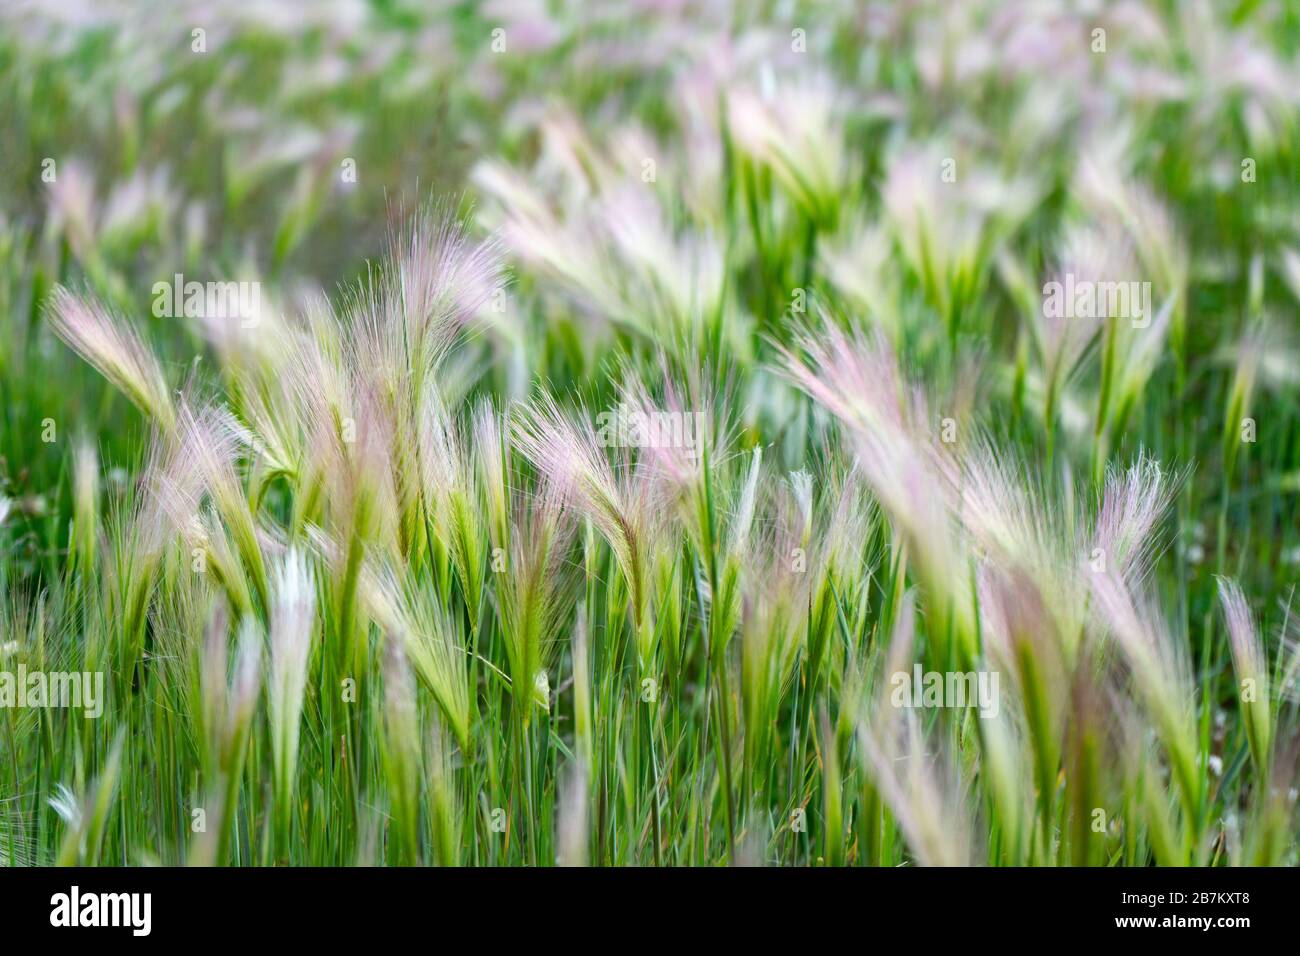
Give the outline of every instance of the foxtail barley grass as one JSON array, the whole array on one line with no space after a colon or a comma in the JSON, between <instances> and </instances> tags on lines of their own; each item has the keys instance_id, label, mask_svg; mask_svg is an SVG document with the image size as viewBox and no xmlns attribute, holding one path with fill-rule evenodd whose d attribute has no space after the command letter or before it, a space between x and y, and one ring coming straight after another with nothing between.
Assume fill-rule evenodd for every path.
<instances>
[{"instance_id":1,"label":"foxtail barley grass","mask_svg":"<svg viewBox=\"0 0 1300 956\"><path fill-rule=\"evenodd\" d=\"M257 23L213 9L207 51L156 16L80 21L24 8L0 13L0 139L11 145L0 190L0 674L104 674L103 716L46 700L27 707L0 681L0 864L353 865L1296 865L1300 635L1292 593L1300 560L1296 321L1300 292L1295 115L1300 27L1284 4L1107 5L1094 15L1064 3L923 2L862 10L854 3L615 5L594 23L573 3L344 15L331 5ZM152 292L190 283L255 282L257 311L237 315L189 294L160 313Z\"/></svg>"}]
</instances>

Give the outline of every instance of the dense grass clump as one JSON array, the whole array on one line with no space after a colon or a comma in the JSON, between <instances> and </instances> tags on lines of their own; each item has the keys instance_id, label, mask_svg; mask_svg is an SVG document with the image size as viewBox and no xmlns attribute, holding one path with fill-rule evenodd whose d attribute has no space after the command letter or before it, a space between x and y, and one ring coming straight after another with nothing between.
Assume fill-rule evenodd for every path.
<instances>
[{"instance_id":1,"label":"dense grass clump","mask_svg":"<svg viewBox=\"0 0 1300 956\"><path fill-rule=\"evenodd\" d=\"M203 22L121 8L91 20L16 7L0 19L0 618L0 864L873 865L1296 865L1300 647L1291 599L1300 561L1298 20L1286 3L818 3L456 4L433 14L398 3L312 5L291 20L204 8ZM252 308L189 306L168 291L189 280L255 289ZM95 706L30 694L26 677L102 680Z\"/></svg>"}]
</instances>

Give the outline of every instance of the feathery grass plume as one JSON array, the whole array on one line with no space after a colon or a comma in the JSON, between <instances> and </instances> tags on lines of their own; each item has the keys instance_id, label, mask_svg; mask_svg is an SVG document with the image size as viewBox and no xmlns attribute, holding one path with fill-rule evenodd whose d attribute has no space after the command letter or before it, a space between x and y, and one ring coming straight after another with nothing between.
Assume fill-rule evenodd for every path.
<instances>
[{"instance_id":1,"label":"feathery grass plume","mask_svg":"<svg viewBox=\"0 0 1300 956\"><path fill-rule=\"evenodd\" d=\"M287 841L291 834L291 808L296 785L300 729L308 669L315 630L316 597L314 576L304 553L291 547L276 567L270 617L270 668L267 682L268 714L271 728L273 765L278 823L282 838Z\"/></svg>"},{"instance_id":2,"label":"feathery grass plume","mask_svg":"<svg viewBox=\"0 0 1300 956\"><path fill-rule=\"evenodd\" d=\"M981 551L977 579L983 648L1001 672L1012 675L1030 742L1041 827L1040 855L1049 852L1062 737L1068 738L1072 763L1065 781L1073 802L1076 853L1090 850L1087 814L1089 794L1095 792L1098 737L1096 707L1071 708L1070 703L1090 701L1094 664L1081 654L1087 623L1088 588L1082 565L1083 523L1070 504L1051 501L1041 484L1028 474L1028 468L997 452L986 434L976 439L962 456L953 478L954 511ZM1160 471L1146 477L1157 489L1148 504L1155 514L1144 516L1137 488L1118 496L1112 481L1109 520L1119 524L1106 533L1110 541L1130 522L1148 533L1163 507L1159 493ZM983 740L999 745L1003 771L1016 759L1008 750L1009 728L992 727ZM996 795L998 809L1011 817L1010 827L1019 819L1017 802L1004 780ZM1126 567L1146 556L1122 546L1121 565ZM1118 504L1134 505L1135 513L1121 519L1113 513ZM1143 484L1141 462L1132 476L1134 486ZM1010 830L1013 841L1022 832Z\"/></svg>"},{"instance_id":3,"label":"feathery grass plume","mask_svg":"<svg viewBox=\"0 0 1300 956\"><path fill-rule=\"evenodd\" d=\"M795 506L794 510L798 525L797 543L802 547L807 547L811 536L813 524L813 501L814 491L812 474L807 469L800 469L790 473L787 477L787 485L790 497L793 501Z\"/></svg>"},{"instance_id":4,"label":"feathery grass plume","mask_svg":"<svg viewBox=\"0 0 1300 956\"><path fill-rule=\"evenodd\" d=\"M284 353L289 344L291 328L283 311L290 306L277 299L271 283L263 280L253 269L246 267L232 279L258 290L247 311L239 300L230 308L238 313L232 315L228 309L203 309L195 321L200 333L211 346L220 365L223 381L237 394L249 386L249 382L268 383L275 380L275 369L286 360ZM183 311L178 303L177 312Z\"/></svg>"},{"instance_id":5,"label":"feathery grass plume","mask_svg":"<svg viewBox=\"0 0 1300 956\"><path fill-rule=\"evenodd\" d=\"M295 508L290 531L296 535L307 520L321 521L317 514L331 440L355 414L347 357L350 353L344 343L349 336L327 298L319 294L304 296L296 320L284 319L255 329L260 351L255 362L240 364L227 374L226 390L234 416L248 429L244 441L251 453L248 496L253 507L259 507L269 482L282 475L289 481Z\"/></svg>"},{"instance_id":6,"label":"feathery grass plume","mask_svg":"<svg viewBox=\"0 0 1300 956\"><path fill-rule=\"evenodd\" d=\"M598 201L595 220L603 234L595 238L619 254L618 277L626 310L642 328L651 329L654 340L682 343L699 348L714 338L715 324L722 315L726 291L723 241L708 231L686 231L676 235L658 201L639 184L612 190Z\"/></svg>"},{"instance_id":7,"label":"feathery grass plume","mask_svg":"<svg viewBox=\"0 0 1300 956\"><path fill-rule=\"evenodd\" d=\"M353 415L344 418L322 438L324 489L329 506L327 514L335 547L332 551L333 612L340 639L335 649L338 664L353 673L361 673L365 639L365 628L358 593L366 556L374 550L386 560L396 561L403 550L397 534L400 525L393 469L393 422L385 415L375 395L363 389L356 394Z\"/></svg>"},{"instance_id":8,"label":"feathery grass plume","mask_svg":"<svg viewBox=\"0 0 1300 956\"><path fill-rule=\"evenodd\" d=\"M1066 229L1057 247L1056 293L1047 295L1051 283L1044 285L1040 319L1035 324L1045 367L1045 415L1049 436L1054 437L1062 392L1089 345L1099 336L1100 381L1094 427L1094 462L1103 463L1111 438L1122 433L1161 355L1178 292L1162 292L1162 300L1145 294L1146 285L1138 285L1140 271L1130 236L1115 221L1103 220L1100 224L1072 225ZM1150 311L1158 300L1162 306L1154 316ZM1074 301L1065 301L1073 289Z\"/></svg>"},{"instance_id":9,"label":"feathery grass plume","mask_svg":"<svg viewBox=\"0 0 1300 956\"><path fill-rule=\"evenodd\" d=\"M868 545L875 531L876 516L857 471L852 469L836 477L824 497L825 503L815 500L811 474L803 472L790 476L793 492L806 518L799 547L806 557L812 575L807 629L806 668L808 686L815 691L824 679L834 682L842 673L840 644L832 639L839 629L841 608L858 606L876 569L868 565Z\"/></svg>"},{"instance_id":10,"label":"feathery grass plume","mask_svg":"<svg viewBox=\"0 0 1300 956\"><path fill-rule=\"evenodd\" d=\"M390 233L386 266L350 291L347 307L352 332L345 351L355 400L365 404L370 425L385 419L386 462L394 469L390 480L398 537L403 553L420 555L420 491L424 488L418 436L434 394L433 374L463 326L503 283L495 241L478 242L468 237L462 223L444 209L429 206Z\"/></svg>"},{"instance_id":11,"label":"feathery grass plume","mask_svg":"<svg viewBox=\"0 0 1300 956\"><path fill-rule=\"evenodd\" d=\"M457 645L454 638L456 630L435 594L407 568L388 566L375 569L367 568L361 576L361 591L370 613L391 637L401 642L406 657L423 683L432 694L462 749L470 750L470 718L471 712L466 649Z\"/></svg>"},{"instance_id":12,"label":"feathery grass plume","mask_svg":"<svg viewBox=\"0 0 1300 956\"><path fill-rule=\"evenodd\" d=\"M48 799L48 804L62 822L76 832L78 846L72 851L73 859L80 851L80 833L82 826L83 811L80 799L64 784L60 783L55 788L54 795Z\"/></svg>"},{"instance_id":13,"label":"feathery grass plume","mask_svg":"<svg viewBox=\"0 0 1300 956\"><path fill-rule=\"evenodd\" d=\"M1161 289L1162 299L1183 300L1189 269L1188 256L1184 241L1171 214L1150 189L1126 175L1122 168L1124 145L1119 142L1098 149L1081 151L1084 158L1077 169L1072 191L1084 207L1100 218L1111 221L1124 229L1144 269ZM1173 334L1176 348L1181 347L1181 316L1186 307L1180 304L1173 322Z\"/></svg>"},{"instance_id":14,"label":"feathery grass plume","mask_svg":"<svg viewBox=\"0 0 1300 956\"><path fill-rule=\"evenodd\" d=\"M1072 486L1053 487L1025 461L999 450L989 434L983 432L967 443L959 459L951 464L949 489L951 508L979 555L976 572L981 621L1000 606L999 596L1020 595L1013 603L1020 605L1027 599L1049 617L1033 632L1043 639L1036 650L1054 658L1054 669L1064 674L1075 667L1087 621L1088 586L1078 570L1084 555L1086 523L1073 502ZM1162 474L1156 466L1153 481L1159 482ZM985 610L985 590L992 609ZM1011 654L1005 661L1010 665L1017 655Z\"/></svg>"},{"instance_id":15,"label":"feathery grass plume","mask_svg":"<svg viewBox=\"0 0 1300 956\"><path fill-rule=\"evenodd\" d=\"M1252 759L1263 777L1269 776L1273 735L1273 695L1271 691L1267 660L1259 634L1244 595L1236 582L1224 577L1218 577L1218 584L1221 607L1228 633L1232 659L1238 682L1237 694L1241 704L1241 712Z\"/></svg>"},{"instance_id":16,"label":"feathery grass plume","mask_svg":"<svg viewBox=\"0 0 1300 956\"><path fill-rule=\"evenodd\" d=\"M176 213L177 197L170 183L170 173L164 164L149 171L139 167L126 179L115 184L107 196L101 211L97 240L101 247L127 247L143 238L154 238L159 231L158 224L172 220Z\"/></svg>"},{"instance_id":17,"label":"feathery grass plume","mask_svg":"<svg viewBox=\"0 0 1300 956\"><path fill-rule=\"evenodd\" d=\"M548 673L553 647L553 636L558 634L568 609L566 599L571 577L564 568L573 531L573 521L566 512L560 491L549 484L541 486L530 501L520 503L506 558L506 569L497 586L500 632L505 646L516 717L524 727L531 722L534 706L550 710L550 685Z\"/></svg>"},{"instance_id":18,"label":"feathery grass plume","mask_svg":"<svg viewBox=\"0 0 1300 956\"><path fill-rule=\"evenodd\" d=\"M231 607L241 615L257 615L260 608L239 557L237 546L232 541L225 525L209 508L194 514L182 534L191 554L191 571L198 573L210 572L223 589Z\"/></svg>"},{"instance_id":19,"label":"feathery grass plume","mask_svg":"<svg viewBox=\"0 0 1300 956\"><path fill-rule=\"evenodd\" d=\"M330 436L326 469L326 489L331 495L329 513L336 528L345 533L342 539L352 545L372 545L392 551L397 550L399 521L394 471L394 446L406 438L395 433L396 423L385 411L380 396L362 386L353 397L353 414L338 422L336 433Z\"/></svg>"},{"instance_id":20,"label":"feathery grass plume","mask_svg":"<svg viewBox=\"0 0 1300 956\"><path fill-rule=\"evenodd\" d=\"M1012 677L1032 749L1033 776L1044 842L1050 841L1050 820L1055 803L1062 736L1066 722L1070 673L1061 638L1052 619L1046 598L1023 572L1005 571L989 563L980 567L978 582L982 631L989 659L999 672Z\"/></svg>"},{"instance_id":21,"label":"feathery grass plume","mask_svg":"<svg viewBox=\"0 0 1300 956\"><path fill-rule=\"evenodd\" d=\"M627 434L610 435L603 425L599 435L603 443L616 445L624 440L640 448L640 463L668 504L677 509L681 522L700 550L710 547L705 514L705 472L710 466L721 467L729 441L720 414L720 400L706 391L710 374L706 364L687 368L685 381L679 384L666 355L660 355L657 372L663 376L660 401L656 401L646 383L647 375L630 366L624 368L618 391L620 423Z\"/></svg>"},{"instance_id":22,"label":"feathery grass plume","mask_svg":"<svg viewBox=\"0 0 1300 956\"><path fill-rule=\"evenodd\" d=\"M250 502L255 505L260 501L260 490L275 477L283 475L291 479L299 479L310 442L307 431L298 427L303 420L303 405L292 392L292 379L287 365L279 368L265 389L260 383L247 379L235 389L239 392L238 413L248 427L254 467L260 480L250 488Z\"/></svg>"},{"instance_id":23,"label":"feathery grass plume","mask_svg":"<svg viewBox=\"0 0 1300 956\"><path fill-rule=\"evenodd\" d=\"M477 634L482 610L488 546L483 523L478 518L480 501L471 450L459 427L436 397L429 395L424 403L417 440L422 471L422 494L430 512L435 533L450 556L460 582L472 633Z\"/></svg>"},{"instance_id":24,"label":"feathery grass plume","mask_svg":"<svg viewBox=\"0 0 1300 956\"><path fill-rule=\"evenodd\" d=\"M76 295L60 285L53 293L47 316L51 327L59 337L110 382L167 434L175 427L176 416L166 379L156 357L140 338L137 332L124 321L115 317L98 300Z\"/></svg>"},{"instance_id":25,"label":"feathery grass plume","mask_svg":"<svg viewBox=\"0 0 1300 956\"><path fill-rule=\"evenodd\" d=\"M887 222L926 297L944 323L950 346L955 348L956 339L983 290L990 265L1000 244L1035 206L1039 190L1037 185L1022 179L1004 180L994 169L968 165L958 174L953 148L936 142L922 145L906 144L891 157L881 195ZM944 179L945 171L951 171L951 179Z\"/></svg>"},{"instance_id":26,"label":"feathery grass plume","mask_svg":"<svg viewBox=\"0 0 1300 956\"><path fill-rule=\"evenodd\" d=\"M266 483L281 474L292 480L296 497L306 497L309 459L314 437L343 413L336 411L347 406L345 376L341 365L341 333L331 305L321 296L306 296L299 321L278 318L273 325L242 330L259 345L256 360L242 360L224 370L232 412L247 429L247 443L252 451L251 500L256 506Z\"/></svg>"},{"instance_id":27,"label":"feathery grass plume","mask_svg":"<svg viewBox=\"0 0 1300 956\"><path fill-rule=\"evenodd\" d=\"M1192 837L1190 849L1195 853L1201 830L1205 781L1199 770L1199 745L1192 699L1194 685L1186 649L1175 640L1157 609L1133 594L1133 587L1120 568L1112 566L1103 572L1094 572L1090 579L1098 629L1113 640L1128 673L1128 684L1141 700L1164 748Z\"/></svg>"},{"instance_id":28,"label":"feathery grass plume","mask_svg":"<svg viewBox=\"0 0 1300 956\"><path fill-rule=\"evenodd\" d=\"M143 650L147 618L159 571L171 534L191 535L197 529L193 519L197 513L201 487L196 472L185 464L178 443L156 432L149 439L141 479L126 501L112 505L106 531L109 557L104 582L109 619L115 622L113 634L119 674L130 675ZM94 647L96 664L103 661L99 654L108 648Z\"/></svg>"},{"instance_id":29,"label":"feathery grass plume","mask_svg":"<svg viewBox=\"0 0 1300 956\"><path fill-rule=\"evenodd\" d=\"M1093 527L1089 560L1092 566L1116 572L1129 587L1136 589L1146 581L1165 540L1160 531L1160 523L1184 479L1184 473L1167 473L1156 460L1140 452L1136 460L1125 469L1116 465L1108 467L1100 506Z\"/></svg>"},{"instance_id":30,"label":"feathery grass plume","mask_svg":"<svg viewBox=\"0 0 1300 956\"><path fill-rule=\"evenodd\" d=\"M388 529L403 554L418 556L420 546L422 477L418 445L407 437L420 434L424 389L416 380L422 374L412 363L424 360L408 352L404 333L393 325L393 319L380 313L362 311L353 316L353 326L344 341L348 409L340 423L339 436L343 444L344 473L357 483L357 490L370 497L377 489L381 479L386 496L391 497L392 525ZM370 469L369 454L381 455L387 471L381 478ZM365 443L359 456L351 454L358 440ZM373 295L373 284L365 288Z\"/></svg>"},{"instance_id":31,"label":"feathery grass plume","mask_svg":"<svg viewBox=\"0 0 1300 956\"><path fill-rule=\"evenodd\" d=\"M649 670L657 636L651 620L651 579L655 549L660 543L660 516L655 487L644 467L624 459L617 474L603 450L593 424L563 411L549 394L543 392L523 407L513 424L515 445L565 502L572 501L597 528L614 553L629 590L634 635L640 667Z\"/></svg>"},{"instance_id":32,"label":"feathery grass plume","mask_svg":"<svg viewBox=\"0 0 1300 956\"><path fill-rule=\"evenodd\" d=\"M240 378L237 409L254 435L256 478L250 500L257 501L266 482L281 473L289 478L293 493L293 510L290 528L291 537L300 534L307 522L323 524L334 515L323 514L328 482L346 460L338 443L356 439L357 420L342 341L344 333L329 304L313 299L304 315L305 327L287 328L282 350L267 380Z\"/></svg>"},{"instance_id":33,"label":"feathery grass plume","mask_svg":"<svg viewBox=\"0 0 1300 956\"><path fill-rule=\"evenodd\" d=\"M141 551L155 562L165 547L161 535L170 532L180 537L191 574L212 574L239 616L256 612L253 592L238 543L232 542L226 523L214 512L227 509L235 525L243 524L242 539L258 557L250 572L263 567L260 546L250 518L241 522L248 510L228 458L233 454L233 436L224 435L195 418L183 407L176 441L156 439L150 453L151 461L146 472L148 507L137 515L137 523L146 525L141 535L149 537ZM143 575L136 575L142 585L151 585L151 580ZM162 519L161 527L148 527Z\"/></svg>"},{"instance_id":34,"label":"feathery grass plume","mask_svg":"<svg viewBox=\"0 0 1300 956\"><path fill-rule=\"evenodd\" d=\"M474 169L470 179L479 190L495 198L499 212L485 214L486 221L496 228L506 246L529 267L560 286L567 294L586 306L592 312L648 337L654 337L655 326L647 323L654 317L644 315L622 292L614 261L604 243L598 240L595 223L562 220L525 176L496 161L484 161Z\"/></svg>"},{"instance_id":35,"label":"feathery grass plume","mask_svg":"<svg viewBox=\"0 0 1300 956\"><path fill-rule=\"evenodd\" d=\"M741 319L726 307L725 242L711 230L674 226L659 199L587 138L574 116L561 112L548 116L540 125L543 151L533 175L546 180L549 194L563 197L556 210L533 184L503 164L489 160L478 165L471 176L477 187L494 197L498 208L486 216L516 256L601 322L612 322L652 342L675 341L701 346L731 329Z\"/></svg>"},{"instance_id":36,"label":"feathery grass plume","mask_svg":"<svg viewBox=\"0 0 1300 956\"><path fill-rule=\"evenodd\" d=\"M767 96L746 88L733 89L727 96L727 128L737 148L757 166L770 170L808 218L820 227L833 228L841 205L842 188L848 163L843 145L844 136L835 112L835 87L824 79L799 81Z\"/></svg>"},{"instance_id":37,"label":"feathery grass plume","mask_svg":"<svg viewBox=\"0 0 1300 956\"><path fill-rule=\"evenodd\" d=\"M970 440L959 458L940 461L948 478L947 487L951 509L984 555L995 561L1023 566L1026 570L1055 569L1063 563L1070 565L1077 552L1075 542L1069 539L1071 516L1059 516L1047 499L1047 493L1040 478L1025 461L998 448L989 433L981 431Z\"/></svg>"},{"instance_id":38,"label":"feathery grass plume","mask_svg":"<svg viewBox=\"0 0 1300 956\"><path fill-rule=\"evenodd\" d=\"M351 334L346 351L354 388L368 388L390 424L391 454L403 552L418 557L423 545L421 492L426 492L425 471L430 465L418 441L430 415L430 407L440 399L432 377L466 322L498 284L489 244L473 249L459 222L430 206L390 233L386 262L377 274L371 271L352 293L348 311Z\"/></svg>"},{"instance_id":39,"label":"feathery grass plume","mask_svg":"<svg viewBox=\"0 0 1300 956\"><path fill-rule=\"evenodd\" d=\"M834 415L847 430L861 472L911 552L927 598L935 662L944 670L953 652L957 661L974 659L977 639L966 549L946 507L941 453L928 437L928 412L922 395L905 383L891 347L880 337L851 336L829 323L820 336L808 327L798 332L794 349L779 348L787 378Z\"/></svg>"},{"instance_id":40,"label":"feathery grass plume","mask_svg":"<svg viewBox=\"0 0 1300 956\"><path fill-rule=\"evenodd\" d=\"M747 503L743 493L732 524L730 541L720 540L725 531L718 519L730 502L725 449L729 443L718 398L709 394L710 371L707 364L688 368L684 382L679 383L666 356L660 356L659 365L664 377L661 402L653 399L644 374L628 366L619 389L618 422L629 432L628 441L640 447L637 468L650 487L646 491L666 515L674 515L706 568L713 658L720 660L737 619L740 595L735 586L752 513L752 492ZM656 541L653 551L652 602L669 680L678 678L684 653L681 615L682 579L689 571L684 558L663 541ZM673 526L661 519L658 532L666 537ZM724 564L720 572L716 566L719 552ZM719 580L718 595L713 594L713 581Z\"/></svg>"},{"instance_id":41,"label":"feathery grass plume","mask_svg":"<svg viewBox=\"0 0 1300 956\"><path fill-rule=\"evenodd\" d=\"M235 467L235 461L241 444L247 441L247 433L227 410L214 406L208 406L196 412L187 402L182 402L179 414L180 453L185 466L196 469L201 477L202 484L230 533L243 569L262 607L268 607L267 573L253 513Z\"/></svg>"},{"instance_id":42,"label":"feathery grass plume","mask_svg":"<svg viewBox=\"0 0 1300 956\"><path fill-rule=\"evenodd\" d=\"M377 291L373 283L368 290L367 311L369 321L382 321L391 347L401 350L413 378L411 388L418 399L424 387L424 376L435 369L465 324L504 282L496 239L476 240L469 236L465 224L449 209L429 204L389 233L387 263Z\"/></svg>"}]
</instances>

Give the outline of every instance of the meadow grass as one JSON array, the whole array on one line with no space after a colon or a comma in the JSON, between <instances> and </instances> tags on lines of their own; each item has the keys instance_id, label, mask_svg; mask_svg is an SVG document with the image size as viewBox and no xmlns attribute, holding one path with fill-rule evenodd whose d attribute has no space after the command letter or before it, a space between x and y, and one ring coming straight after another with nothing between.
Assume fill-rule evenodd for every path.
<instances>
[{"instance_id":1,"label":"meadow grass","mask_svg":"<svg viewBox=\"0 0 1300 956\"><path fill-rule=\"evenodd\" d=\"M0 699L0 864L391 865L1295 865L1300 648L1292 601L1300 550L1298 146L1300 22L1286 3L998 4L645 4L320 5L284 21L238 8L145 18L131 3L102 16L19 7L0 13L0 140L0 673L103 673L104 713ZM155 286L176 276L259 283L256 315L157 315ZM909 699L914 671L953 688L996 676L994 700ZM1113 297L1059 314L1048 284L1068 279Z\"/></svg>"}]
</instances>

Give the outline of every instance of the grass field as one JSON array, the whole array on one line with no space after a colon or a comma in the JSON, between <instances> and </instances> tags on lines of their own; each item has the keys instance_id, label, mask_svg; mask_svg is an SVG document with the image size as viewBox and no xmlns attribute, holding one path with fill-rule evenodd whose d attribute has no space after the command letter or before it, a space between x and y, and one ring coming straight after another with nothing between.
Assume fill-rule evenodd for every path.
<instances>
[{"instance_id":1,"label":"grass field","mask_svg":"<svg viewBox=\"0 0 1300 956\"><path fill-rule=\"evenodd\" d=\"M1285 2L716 2L681 0L150 4L106 1L0 5L0 865L1295 865L1300 771L1300 608L1293 607L1300 549L1300 9Z\"/></svg>"}]
</instances>

